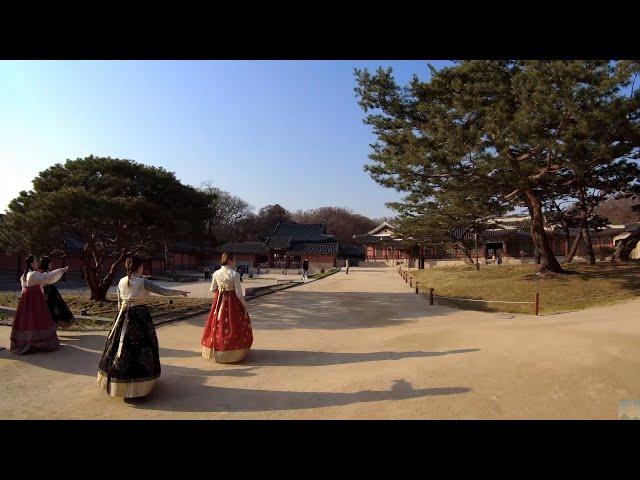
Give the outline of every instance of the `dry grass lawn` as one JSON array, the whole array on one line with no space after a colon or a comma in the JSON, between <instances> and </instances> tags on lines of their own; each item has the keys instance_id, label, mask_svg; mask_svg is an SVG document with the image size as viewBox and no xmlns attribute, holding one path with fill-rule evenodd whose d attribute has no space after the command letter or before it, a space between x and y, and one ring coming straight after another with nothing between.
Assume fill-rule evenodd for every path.
<instances>
[{"instance_id":1,"label":"dry grass lawn","mask_svg":"<svg viewBox=\"0 0 640 480\"><path fill-rule=\"evenodd\" d=\"M74 315L80 315L82 310L86 310L86 315L107 318L114 318L117 313L117 302L116 295L109 294L106 301L102 302L90 300L88 295L71 295L60 292ZM152 315L161 315L179 311L184 312L194 311L211 306L211 300L205 299L177 297L169 299L158 296L149 300L149 308ZM11 292L9 293L0 293L0 305L16 308L19 296L19 292ZM171 299L172 303L168 303Z\"/></svg>"},{"instance_id":2,"label":"dry grass lawn","mask_svg":"<svg viewBox=\"0 0 640 480\"><path fill-rule=\"evenodd\" d=\"M631 261L621 265L602 262L593 266L576 263L563 265L564 274L551 274L540 277L536 275L538 265L490 265L482 266L480 271L476 271L473 266L441 267L422 270L411 270L412 274L419 282L421 292L433 288L437 303L467 309L489 311L499 311L517 313L533 313L533 304L489 303L447 299L438 297L454 297L473 300L496 300L512 302L533 302L535 292L540 291L540 314L549 314L570 311L622 301L640 297L640 261Z\"/></svg>"}]
</instances>

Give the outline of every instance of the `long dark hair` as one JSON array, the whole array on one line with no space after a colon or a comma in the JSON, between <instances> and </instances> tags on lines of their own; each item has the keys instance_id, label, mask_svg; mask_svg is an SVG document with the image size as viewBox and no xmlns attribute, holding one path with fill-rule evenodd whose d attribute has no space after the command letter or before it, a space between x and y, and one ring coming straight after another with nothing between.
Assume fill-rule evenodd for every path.
<instances>
[{"instance_id":1,"label":"long dark hair","mask_svg":"<svg viewBox=\"0 0 640 480\"><path fill-rule=\"evenodd\" d=\"M45 272L49 269L50 261L51 261L50 257L46 256L44 256L40 258L39 263L39 269L44 271Z\"/></svg>"},{"instance_id":2,"label":"long dark hair","mask_svg":"<svg viewBox=\"0 0 640 480\"><path fill-rule=\"evenodd\" d=\"M25 269L22 277L24 281L26 281L26 277L28 273L28 272L33 271L32 263L35 261L35 256L31 254L25 258Z\"/></svg>"},{"instance_id":3,"label":"long dark hair","mask_svg":"<svg viewBox=\"0 0 640 480\"><path fill-rule=\"evenodd\" d=\"M125 267L127 272L128 281L128 285L130 285L130 281L131 275L137 271L143 264L142 259L136 255L127 258L125 263Z\"/></svg>"}]
</instances>

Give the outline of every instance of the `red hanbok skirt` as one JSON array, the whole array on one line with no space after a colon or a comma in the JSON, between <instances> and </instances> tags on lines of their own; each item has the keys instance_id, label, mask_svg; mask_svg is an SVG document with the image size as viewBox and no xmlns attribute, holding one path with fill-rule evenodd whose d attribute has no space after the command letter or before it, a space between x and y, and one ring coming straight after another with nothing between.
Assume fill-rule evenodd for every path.
<instances>
[{"instance_id":1,"label":"red hanbok skirt","mask_svg":"<svg viewBox=\"0 0 640 480\"><path fill-rule=\"evenodd\" d=\"M253 342L252 328L248 315L245 316L245 309L234 291L218 291L214 295L212 307L205 326L202 341L202 356L209 359L214 358L217 363L234 363L240 361L246 357Z\"/></svg>"},{"instance_id":2,"label":"red hanbok skirt","mask_svg":"<svg viewBox=\"0 0 640 480\"><path fill-rule=\"evenodd\" d=\"M20 297L13 323L10 339L10 351L20 355L33 352L57 350L60 345L56 332L57 326L52 317L40 285L25 288Z\"/></svg>"}]
</instances>

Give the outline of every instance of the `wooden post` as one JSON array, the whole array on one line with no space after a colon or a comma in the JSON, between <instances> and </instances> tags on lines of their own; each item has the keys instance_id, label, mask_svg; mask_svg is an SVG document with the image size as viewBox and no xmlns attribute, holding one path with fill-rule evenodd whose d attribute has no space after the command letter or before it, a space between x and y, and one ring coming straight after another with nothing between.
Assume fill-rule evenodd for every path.
<instances>
[{"instance_id":1,"label":"wooden post","mask_svg":"<svg viewBox=\"0 0 640 480\"><path fill-rule=\"evenodd\" d=\"M416 281L415 286L415 293L418 294L419 292L419 283L420 282Z\"/></svg>"},{"instance_id":2,"label":"wooden post","mask_svg":"<svg viewBox=\"0 0 640 480\"><path fill-rule=\"evenodd\" d=\"M412 287L413 287L412 282L412 281L413 280L411 276L409 279L409 286Z\"/></svg>"},{"instance_id":3,"label":"wooden post","mask_svg":"<svg viewBox=\"0 0 640 480\"><path fill-rule=\"evenodd\" d=\"M539 292L535 292L534 297L534 307L535 315L538 316L539 314Z\"/></svg>"},{"instance_id":4,"label":"wooden post","mask_svg":"<svg viewBox=\"0 0 640 480\"><path fill-rule=\"evenodd\" d=\"M434 305L434 288L430 288L429 291L429 303L430 305Z\"/></svg>"}]
</instances>

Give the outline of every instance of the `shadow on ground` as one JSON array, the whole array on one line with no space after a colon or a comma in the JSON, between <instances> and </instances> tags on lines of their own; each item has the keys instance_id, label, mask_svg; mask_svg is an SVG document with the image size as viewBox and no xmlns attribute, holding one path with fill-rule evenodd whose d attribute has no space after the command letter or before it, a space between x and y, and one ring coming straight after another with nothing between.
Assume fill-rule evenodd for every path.
<instances>
[{"instance_id":1,"label":"shadow on ground","mask_svg":"<svg viewBox=\"0 0 640 480\"><path fill-rule=\"evenodd\" d=\"M83 336L66 336L59 338L62 345L60 349L54 352L43 352L18 356L6 351L0 351L0 358L11 358L42 368L74 375L79 375L96 378L98 365L106 337L101 335L85 335ZM200 352L171 349L160 347L160 353L162 376L179 375L191 377L204 377L221 376L244 377L257 375L253 372L257 367L249 366L245 368L211 369L203 368L203 369L162 364L163 357L185 358L192 357L200 357Z\"/></svg>"},{"instance_id":2,"label":"shadow on ground","mask_svg":"<svg viewBox=\"0 0 640 480\"><path fill-rule=\"evenodd\" d=\"M401 325L415 321L420 318L437 315L441 316L450 313L440 309L436 310L429 306L427 297L410 292L405 293L351 292L322 292L298 290L294 288L266 296L249 303L249 310L254 329L282 330L295 328L333 330L367 328L376 328ZM186 320L189 324L202 327L205 321L202 316Z\"/></svg>"},{"instance_id":3,"label":"shadow on ground","mask_svg":"<svg viewBox=\"0 0 640 480\"><path fill-rule=\"evenodd\" d=\"M414 389L410 383L404 380L396 380L390 390L382 391L368 390L350 393L310 391L306 392L262 390L204 386L194 389L186 383L191 381L184 377L174 376L159 384L151 396L132 402L133 406L142 410L155 410L181 412L254 412L304 409L343 406L352 404L390 400L400 400L436 396L456 395L470 392L471 388L461 387L445 387ZM176 396L176 392L184 393Z\"/></svg>"},{"instance_id":4,"label":"shadow on ground","mask_svg":"<svg viewBox=\"0 0 640 480\"><path fill-rule=\"evenodd\" d=\"M242 365L255 366L325 366L379 361L398 360L409 358L419 358L467 353L479 351L476 347L475 349L464 349L438 352L436 351L384 352L346 353L276 350L252 350Z\"/></svg>"}]
</instances>

